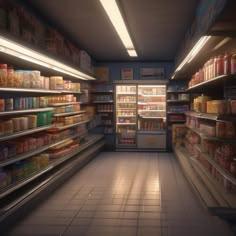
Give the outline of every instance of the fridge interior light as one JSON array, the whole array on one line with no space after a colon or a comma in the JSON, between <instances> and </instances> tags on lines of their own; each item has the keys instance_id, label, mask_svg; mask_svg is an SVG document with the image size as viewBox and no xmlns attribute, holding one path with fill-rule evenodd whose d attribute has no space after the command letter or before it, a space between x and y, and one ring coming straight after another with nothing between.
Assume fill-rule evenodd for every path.
<instances>
[{"instance_id":1,"label":"fridge interior light","mask_svg":"<svg viewBox=\"0 0 236 236\"><path fill-rule=\"evenodd\" d=\"M95 80L95 78L80 71L64 64L53 59L47 56L37 52L19 44L0 36L0 51L9 55L15 56L15 57L23 59L45 67L50 68L54 70L59 71L68 75L84 80Z\"/></svg>"}]
</instances>

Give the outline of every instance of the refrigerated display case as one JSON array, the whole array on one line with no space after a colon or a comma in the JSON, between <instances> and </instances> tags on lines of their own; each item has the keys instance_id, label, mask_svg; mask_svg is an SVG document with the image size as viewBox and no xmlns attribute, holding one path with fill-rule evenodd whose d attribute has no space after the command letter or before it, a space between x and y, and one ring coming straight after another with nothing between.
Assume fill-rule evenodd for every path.
<instances>
[{"instance_id":1,"label":"refrigerated display case","mask_svg":"<svg viewBox=\"0 0 236 236\"><path fill-rule=\"evenodd\" d=\"M166 82L154 81L156 82L140 81L129 81L129 83L125 82L119 82L115 87L115 106L116 148L127 148L150 149L166 149Z\"/></svg>"},{"instance_id":2,"label":"refrigerated display case","mask_svg":"<svg viewBox=\"0 0 236 236\"><path fill-rule=\"evenodd\" d=\"M166 149L166 85L144 85L140 84L142 85L138 85L138 122L137 143L137 147L140 148L162 149Z\"/></svg>"},{"instance_id":3,"label":"refrigerated display case","mask_svg":"<svg viewBox=\"0 0 236 236\"><path fill-rule=\"evenodd\" d=\"M129 148L135 148L137 144L136 136L137 124L137 86L135 85L116 85L116 98L115 96L116 102L116 147Z\"/></svg>"}]
</instances>

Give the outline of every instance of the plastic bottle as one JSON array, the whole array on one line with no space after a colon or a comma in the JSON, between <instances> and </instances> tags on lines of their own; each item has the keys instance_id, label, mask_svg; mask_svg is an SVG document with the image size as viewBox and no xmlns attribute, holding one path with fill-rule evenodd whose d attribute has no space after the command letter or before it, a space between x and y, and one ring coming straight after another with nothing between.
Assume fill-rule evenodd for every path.
<instances>
[{"instance_id":1,"label":"plastic bottle","mask_svg":"<svg viewBox=\"0 0 236 236\"><path fill-rule=\"evenodd\" d=\"M221 55L220 54L217 58L217 64L216 62L217 70L216 68L217 76L219 76L224 74L224 57Z\"/></svg>"},{"instance_id":2,"label":"plastic bottle","mask_svg":"<svg viewBox=\"0 0 236 236\"><path fill-rule=\"evenodd\" d=\"M231 55L229 53L225 53L224 60L224 74L227 75L231 74Z\"/></svg>"},{"instance_id":3,"label":"plastic bottle","mask_svg":"<svg viewBox=\"0 0 236 236\"><path fill-rule=\"evenodd\" d=\"M231 58L231 74L236 74L236 53L232 55Z\"/></svg>"}]
</instances>

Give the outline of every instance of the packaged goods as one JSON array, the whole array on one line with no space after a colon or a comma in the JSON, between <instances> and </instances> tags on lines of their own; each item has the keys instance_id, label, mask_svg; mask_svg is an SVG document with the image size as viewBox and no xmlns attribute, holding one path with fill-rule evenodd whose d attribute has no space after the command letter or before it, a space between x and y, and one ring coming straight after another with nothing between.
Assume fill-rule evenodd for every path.
<instances>
[{"instance_id":1,"label":"packaged goods","mask_svg":"<svg viewBox=\"0 0 236 236\"><path fill-rule=\"evenodd\" d=\"M6 99L5 100L5 110L8 111L12 111L13 109L13 98L8 98Z\"/></svg>"},{"instance_id":2,"label":"packaged goods","mask_svg":"<svg viewBox=\"0 0 236 236\"><path fill-rule=\"evenodd\" d=\"M14 83L15 77L15 73L13 67L8 67L7 70L7 87L14 87L15 81Z\"/></svg>"},{"instance_id":3,"label":"packaged goods","mask_svg":"<svg viewBox=\"0 0 236 236\"><path fill-rule=\"evenodd\" d=\"M0 64L0 87L7 87L7 64Z\"/></svg>"},{"instance_id":4,"label":"packaged goods","mask_svg":"<svg viewBox=\"0 0 236 236\"><path fill-rule=\"evenodd\" d=\"M225 137L228 138L234 138L236 136L235 123L227 121L225 123L226 130Z\"/></svg>"},{"instance_id":5,"label":"packaged goods","mask_svg":"<svg viewBox=\"0 0 236 236\"><path fill-rule=\"evenodd\" d=\"M20 120L20 130L23 131L29 129L28 122L28 117L21 117L19 118Z\"/></svg>"},{"instance_id":6,"label":"packaged goods","mask_svg":"<svg viewBox=\"0 0 236 236\"><path fill-rule=\"evenodd\" d=\"M233 54L231 57L231 74L236 74L236 54Z\"/></svg>"},{"instance_id":7,"label":"packaged goods","mask_svg":"<svg viewBox=\"0 0 236 236\"><path fill-rule=\"evenodd\" d=\"M200 124L200 131L205 134L209 136L214 137L216 136L216 129L215 125L209 124Z\"/></svg>"},{"instance_id":8,"label":"packaged goods","mask_svg":"<svg viewBox=\"0 0 236 236\"><path fill-rule=\"evenodd\" d=\"M208 101L207 104L207 113L212 113L222 115L228 114L230 113L229 108L229 101L225 100L211 100L213 101Z\"/></svg>"},{"instance_id":9,"label":"packaged goods","mask_svg":"<svg viewBox=\"0 0 236 236\"><path fill-rule=\"evenodd\" d=\"M224 138L226 135L226 123L222 121L217 121L216 124L216 137L220 138Z\"/></svg>"},{"instance_id":10,"label":"packaged goods","mask_svg":"<svg viewBox=\"0 0 236 236\"><path fill-rule=\"evenodd\" d=\"M232 114L236 114L236 100L231 100L230 102L230 106L231 112Z\"/></svg>"},{"instance_id":11,"label":"packaged goods","mask_svg":"<svg viewBox=\"0 0 236 236\"><path fill-rule=\"evenodd\" d=\"M62 90L64 89L63 85L64 87L63 77L59 76L51 76L50 79L50 89L53 90Z\"/></svg>"},{"instance_id":12,"label":"packaged goods","mask_svg":"<svg viewBox=\"0 0 236 236\"><path fill-rule=\"evenodd\" d=\"M0 112L4 112L5 110L5 100L4 99L0 99Z\"/></svg>"},{"instance_id":13,"label":"packaged goods","mask_svg":"<svg viewBox=\"0 0 236 236\"><path fill-rule=\"evenodd\" d=\"M38 127L37 126L37 115L28 115L26 116L28 119L28 128L31 129Z\"/></svg>"},{"instance_id":14,"label":"packaged goods","mask_svg":"<svg viewBox=\"0 0 236 236\"><path fill-rule=\"evenodd\" d=\"M13 132L17 132L21 131L20 122L20 118L16 117L17 118L12 118L13 126Z\"/></svg>"},{"instance_id":15,"label":"packaged goods","mask_svg":"<svg viewBox=\"0 0 236 236\"><path fill-rule=\"evenodd\" d=\"M2 123L4 123L4 135L8 135L13 133L13 123L12 119L8 119L10 120L6 120Z\"/></svg>"},{"instance_id":16,"label":"packaged goods","mask_svg":"<svg viewBox=\"0 0 236 236\"><path fill-rule=\"evenodd\" d=\"M7 186L7 173L2 171L1 169L0 172L0 188L3 188Z\"/></svg>"}]
</instances>

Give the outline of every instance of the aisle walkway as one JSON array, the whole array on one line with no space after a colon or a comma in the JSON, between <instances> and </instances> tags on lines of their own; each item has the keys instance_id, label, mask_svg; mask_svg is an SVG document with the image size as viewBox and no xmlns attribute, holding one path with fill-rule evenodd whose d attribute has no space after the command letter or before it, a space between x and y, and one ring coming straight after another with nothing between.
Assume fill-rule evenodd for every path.
<instances>
[{"instance_id":1,"label":"aisle walkway","mask_svg":"<svg viewBox=\"0 0 236 236\"><path fill-rule=\"evenodd\" d=\"M10 235L15 236L22 235L43 235L84 236L82 235L107 236L119 235L126 236L154 236L208 236L212 235L217 236L231 236L232 234L228 225L218 218L214 216L210 216L202 207L195 197L186 181L176 160L172 154L162 153L133 153L118 152L114 153L102 153L85 167L70 179L48 199L43 202L27 216L13 229Z\"/></svg>"}]
</instances>

